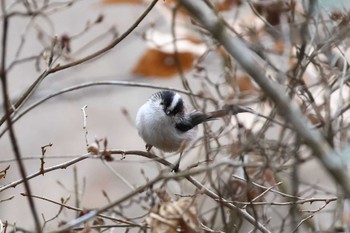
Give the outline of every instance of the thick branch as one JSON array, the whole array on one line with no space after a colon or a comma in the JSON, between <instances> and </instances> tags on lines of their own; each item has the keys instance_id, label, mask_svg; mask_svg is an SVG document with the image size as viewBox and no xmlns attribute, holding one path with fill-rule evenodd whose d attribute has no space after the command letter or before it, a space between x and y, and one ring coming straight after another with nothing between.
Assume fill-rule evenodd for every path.
<instances>
[{"instance_id":1,"label":"thick branch","mask_svg":"<svg viewBox=\"0 0 350 233\"><path fill-rule=\"evenodd\" d=\"M299 109L284 92L284 87L268 79L264 74L264 69L259 65L255 59L255 54L238 38L230 35L223 22L203 1L181 0L181 2L192 14L214 37L255 81L269 98L275 103L281 115L292 125L299 136L303 138L305 144L309 146L325 168L334 179L342 188L346 196L350 198L350 187L349 178L343 166L343 162L318 131L311 129L306 118Z\"/></svg>"}]
</instances>

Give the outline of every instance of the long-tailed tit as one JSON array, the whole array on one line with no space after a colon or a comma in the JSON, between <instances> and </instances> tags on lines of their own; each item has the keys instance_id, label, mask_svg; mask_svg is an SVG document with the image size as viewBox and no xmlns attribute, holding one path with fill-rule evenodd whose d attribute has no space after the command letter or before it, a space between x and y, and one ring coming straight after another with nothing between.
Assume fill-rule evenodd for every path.
<instances>
[{"instance_id":1,"label":"long-tailed tit","mask_svg":"<svg viewBox=\"0 0 350 233\"><path fill-rule=\"evenodd\" d=\"M136 126L139 134L146 143L146 148L148 152L153 146L165 152L182 152L184 148L190 144L195 139L197 132L197 125L213 119L231 114L235 114L243 112L252 112L251 109L233 105L228 106L221 110L205 113L196 110L192 111L187 111L182 98L179 94L172 91L160 91L152 95L145 104L141 106L137 113L136 120Z\"/></svg>"}]
</instances>

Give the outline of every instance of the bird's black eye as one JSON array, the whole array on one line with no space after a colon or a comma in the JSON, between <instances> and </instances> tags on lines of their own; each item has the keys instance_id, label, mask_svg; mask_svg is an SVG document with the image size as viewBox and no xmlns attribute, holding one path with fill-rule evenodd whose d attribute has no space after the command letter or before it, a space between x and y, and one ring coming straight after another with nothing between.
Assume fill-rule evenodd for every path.
<instances>
[{"instance_id":1,"label":"bird's black eye","mask_svg":"<svg viewBox=\"0 0 350 233\"><path fill-rule=\"evenodd\" d=\"M163 109L166 115L175 115L178 113L183 111L184 107L182 98L177 94L175 92L169 91L162 91L161 93L160 91L161 99L160 105L163 106Z\"/></svg>"}]
</instances>

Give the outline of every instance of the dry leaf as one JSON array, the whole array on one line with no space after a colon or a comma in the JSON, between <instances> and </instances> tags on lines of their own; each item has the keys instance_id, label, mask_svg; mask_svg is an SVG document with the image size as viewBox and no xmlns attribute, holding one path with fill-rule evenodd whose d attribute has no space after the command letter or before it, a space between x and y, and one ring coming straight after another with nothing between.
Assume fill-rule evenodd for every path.
<instances>
[{"instance_id":1,"label":"dry leaf","mask_svg":"<svg viewBox=\"0 0 350 233\"><path fill-rule=\"evenodd\" d=\"M316 115L316 114L309 113L306 115L309 120L310 121L312 125L323 125L324 123L325 122Z\"/></svg>"},{"instance_id":2,"label":"dry leaf","mask_svg":"<svg viewBox=\"0 0 350 233\"><path fill-rule=\"evenodd\" d=\"M284 41L280 39L276 40L274 44L275 46L274 45L275 50L278 54L282 54L284 52L284 48L285 44L284 46Z\"/></svg>"},{"instance_id":3,"label":"dry leaf","mask_svg":"<svg viewBox=\"0 0 350 233\"><path fill-rule=\"evenodd\" d=\"M275 186L277 183L275 177L275 175L271 169L267 168L264 171L264 175L265 181L267 181L271 186Z\"/></svg>"},{"instance_id":4,"label":"dry leaf","mask_svg":"<svg viewBox=\"0 0 350 233\"><path fill-rule=\"evenodd\" d=\"M285 12L289 11L295 7L294 3L290 5L288 3L281 1L273 1L267 2L263 1L265 2L254 2L253 5L257 11L258 12L263 16L264 16L269 23L274 26L280 24L280 16Z\"/></svg>"},{"instance_id":5,"label":"dry leaf","mask_svg":"<svg viewBox=\"0 0 350 233\"><path fill-rule=\"evenodd\" d=\"M181 198L177 201L170 201L164 202L158 206L158 207L155 211L150 213L150 214L146 219L147 224L150 226L152 233L173 233L182 232L191 233L202 232L201 225L198 219L196 207L193 199L189 198Z\"/></svg>"},{"instance_id":6,"label":"dry leaf","mask_svg":"<svg viewBox=\"0 0 350 233\"><path fill-rule=\"evenodd\" d=\"M94 219L92 225L104 225L105 223L104 219L100 217L98 217Z\"/></svg>"},{"instance_id":7,"label":"dry leaf","mask_svg":"<svg viewBox=\"0 0 350 233\"><path fill-rule=\"evenodd\" d=\"M186 33L187 32L178 33L175 42L172 33L164 33L153 29L149 29L144 33L144 38L147 42L148 48L135 66L132 71L135 74L147 77L152 76L150 77L169 78L179 73L179 67L183 71L189 71L193 66L194 60L206 51L207 47L200 39Z\"/></svg>"},{"instance_id":8,"label":"dry leaf","mask_svg":"<svg viewBox=\"0 0 350 233\"><path fill-rule=\"evenodd\" d=\"M173 53L169 53L152 48L147 50L143 55L136 66L134 68L132 72L137 75L158 77L163 78L168 78L173 76L177 74L179 70L175 60L175 56ZM180 64L183 71L187 71L191 69L193 65L193 62L196 57L193 53L187 52L179 52L178 55Z\"/></svg>"},{"instance_id":9,"label":"dry leaf","mask_svg":"<svg viewBox=\"0 0 350 233\"><path fill-rule=\"evenodd\" d=\"M237 76L237 81L238 87L241 92L249 92L247 91L253 92L258 91L257 87L254 85L250 77L246 76L247 75Z\"/></svg>"},{"instance_id":10,"label":"dry leaf","mask_svg":"<svg viewBox=\"0 0 350 233\"><path fill-rule=\"evenodd\" d=\"M65 50L66 52L70 53L71 51L71 39L69 35L65 34L64 34L58 39L60 40L61 48Z\"/></svg>"},{"instance_id":11,"label":"dry leaf","mask_svg":"<svg viewBox=\"0 0 350 233\"><path fill-rule=\"evenodd\" d=\"M258 95L260 94L260 90L259 89L253 82L249 76L245 75L239 75L241 76L237 76L237 78L233 79L232 77L232 85L237 86L238 91L239 89L240 98L242 98L242 99L248 96L248 97L254 95ZM235 89L236 89L236 87L232 87Z\"/></svg>"},{"instance_id":12,"label":"dry leaf","mask_svg":"<svg viewBox=\"0 0 350 233\"><path fill-rule=\"evenodd\" d=\"M89 224L85 224L84 228L79 232L82 233L88 233L92 231L92 230Z\"/></svg>"},{"instance_id":13,"label":"dry leaf","mask_svg":"<svg viewBox=\"0 0 350 233\"><path fill-rule=\"evenodd\" d=\"M241 0L225 0L223 1L217 1L214 3L217 10L220 11L226 11L230 9L235 6L239 6L241 4Z\"/></svg>"},{"instance_id":14,"label":"dry leaf","mask_svg":"<svg viewBox=\"0 0 350 233\"><path fill-rule=\"evenodd\" d=\"M95 154L95 155L99 154L100 147L98 143L99 142L95 142L91 143L88 147L87 150L88 153Z\"/></svg>"},{"instance_id":15,"label":"dry leaf","mask_svg":"<svg viewBox=\"0 0 350 233\"><path fill-rule=\"evenodd\" d=\"M0 179L7 177L6 176L6 174L10 167L10 165L8 165L4 170L0 171Z\"/></svg>"}]
</instances>

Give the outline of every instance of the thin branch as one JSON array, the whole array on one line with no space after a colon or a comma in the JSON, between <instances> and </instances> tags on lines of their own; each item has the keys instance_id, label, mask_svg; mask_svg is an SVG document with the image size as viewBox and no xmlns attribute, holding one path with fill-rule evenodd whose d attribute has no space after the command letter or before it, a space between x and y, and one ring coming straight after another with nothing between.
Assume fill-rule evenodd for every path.
<instances>
[{"instance_id":1,"label":"thin branch","mask_svg":"<svg viewBox=\"0 0 350 233\"><path fill-rule=\"evenodd\" d=\"M345 196L350 197L350 187L349 178L344 168L344 164L342 160L330 146L319 132L310 128L307 120L295 103L292 102L284 92L284 87L268 79L264 74L264 69L257 62L255 58L255 54L249 49L245 45L239 38L231 36L227 30L224 23L220 19L206 4L201 1L180 0L184 7L195 17L212 33L213 37L219 41L228 52L255 81L261 88L264 92L276 105L280 113L286 120L292 124L296 132L312 150L314 154L333 178L343 189Z\"/></svg>"},{"instance_id":2,"label":"thin branch","mask_svg":"<svg viewBox=\"0 0 350 233\"><path fill-rule=\"evenodd\" d=\"M296 227L292 232L292 233L297 232L299 227L306 221L307 221L312 218L313 218L314 215L310 215L300 221L299 223Z\"/></svg>"},{"instance_id":3,"label":"thin branch","mask_svg":"<svg viewBox=\"0 0 350 233\"><path fill-rule=\"evenodd\" d=\"M64 208L79 212L83 212L87 210L85 210L81 208L70 206L64 203L61 203L47 198L38 196L36 195L32 195L33 198L35 198L49 202L60 206L61 208L64 207ZM118 219L108 216L109 215L98 214L97 216L110 220L118 222L132 225L139 226L133 222L131 222L127 220ZM25 196L29 196L27 194L23 193L21 193L21 195Z\"/></svg>"},{"instance_id":4,"label":"thin branch","mask_svg":"<svg viewBox=\"0 0 350 233\"><path fill-rule=\"evenodd\" d=\"M175 173L160 173L157 177L152 180L150 180L144 185L137 188L123 197L97 210L93 210L81 217L73 220L69 222L65 225L61 227L55 232L59 232L67 230L72 228L95 217L95 216L104 212L120 204L134 196L140 193L153 186L157 183L161 181L165 181L175 179L184 178L191 182L192 184L207 195L221 204L229 208L234 209L240 213L244 218L262 232L266 233L270 232L267 228L260 223L256 221L256 219L247 212L241 209L219 196L217 194L210 190L194 178L191 176L193 175L208 171L213 169L216 167L226 165L230 165L230 160L223 160L220 162L204 168L194 169L193 170ZM157 161L170 168L173 168L173 164L172 164L161 158L148 152L132 151L127 151L130 152L137 152L137 155L140 155ZM114 153L119 151L113 151ZM135 155L136 153L130 153Z\"/></svg>"},{"instance_id":5,"label":"thin branch","mask_svg":"<svg viewBox=\"0 0 350 233\"><path fill-rule=\"evenodd\" d=\"M0 127L11 114L21 106L22 106L27 99L31 96L43 80L50 74L69 68L73 67L94 59L104 54L113 48L128 36L132 32L134 31L136 27L137 27L153 8L158 1L159 0L153 0L150 4L137 20L131 25L126 32L125 32L119 37L114 40L108 45L100 50L85 57L71 63L59 66L45 70L29 88L25 92L21 97L13 106L14 108L9 109L9 112L3 116L0 120Z\"/></svg>"},{"instance_id":6,"label":"thin branch","mask_svg":"<svg viewBox=\"0 0 350 233\"><path fill-rule=\"evenodd\" d=\"M36 89L48 74L48 72L46 69L25 92L20 98L20 99L15 102L11 107L8 112L5 112L4 116L1 117L0 122L0 127L9 117L10 119L11 114L13 113L24 104L29 97L34 93Z\"/></svg>"},{"instance_id":7,"label":"thin branch","mask_svg":"<svg viewBox=\"0 0 350 233\"><path fill-rule=\"evenodd\" d=\"M53 73L81 64L96 58L112 49L113 48L123 40L132 32L133 32L135 28L139 25L150 12L159 0L153 0L146 9L136 21L129 27L127 31L123 33L120 37L117 38L104 48L98 51L83 58L68 64L56 67L52 69L50 69L49 74Z\"/></svg>"},{"instance_id":8,"label":"thin branch","mask_svg":"<svg viewBox=\"0 0 350 233\"><path fill-rule=\"evenodd\" d=\"M40 160L44 158L47 160L50 159L64 159L71 158L75 158L79 155L50 155L50 157L43 157L42 155L38 155L36 156L22 157L22 159L23 161L28 160ZM4 163L15 162L16 162L16 159L2 159L4 160L0 160L0 164Z\"/></svg>"},{"instance_id":9,"label":"thin branch","mask_svg":"<svg viewBox=\"0 0 350 233\"><path fill-rule=\"evenodd\" d=\"M93 82L88 82L72 86L64 89L55 93L53 93L34 103L29 106L24 110L20 113L13 117L12 122L14 123L22 117L27 113L38 106L50 99L60 95L66 93L77 90L94 86L99 86L110 85L136 87L140 87L156 89L169 90L176 91L176 92L188 95L192 95L191 93L187 91L181 90L176 88L160 86L158 85L143 83L124 81L91 81ZM0 134L0 139L8 129L9 128L5 128ZM203 98L202 95L193 95L194 96ZM6 120L6 115L5 113L4 119ZM0 121L1 126L1 122L2 118Z\"/></svg>"},{"instance_id":10,"label":"thin branch","mask_svg":"<svg viewBox=\"0 0 350 233\"><path fill-rule=\"evenodd\" d=\"M0 71L2 88L3 96L3 102L5 115L10 116L10 108L11 110L9 95L7 85L6 57L7 46L8 32L9 19L5 8L6 8L5 0L1 0L3 17L2 33L3 33L1 46L2 50L1 57L1 64ZM7 116L6 120L9 131L9 135L13 151L16 158L21 176L24 180L25 191L29 194L31 194L30 186L28 182L25 178L27 176L24 164L21 158L21 155L16 137L13 126L12 118L8 117ZM28 196L28 200L37 233L41 232L41 226L39 218L36 209L33 198Z\"/></svg>"},{"instance_id":11,"label":"thin branch","mask_svg":"<svg viewBox=\"0 0 350 233\"><path fill-rule=\"evenodd\" d=\"M160 181L165 180L165 177L162 173L152 180L150 180L144 185L137 188L123 197L97 210L93 210L82 216L67 223L54 232L63 232L83 223L112 208L122 203L127 200L131 197L137 195L142 192L151 187Z\"/></svg>"},{"instance_id":12,"label":"thin branch","mask_svg":"<svg viewBox=\"0 0 350 233\"><path fill-rule=\"evenodd\" d=\"M201 94L196 94L181 89L145 83L136 82L122 81L91 81L93 82L88 82L72 86L56 92L48 95L42 99L37 101L29 106L25 109L12 118L12 122L15 123L27 113L45 102L50 99L63 94L81 89L96 86L119 86L138 87L156 89L165 90L169 90L184 94L189 96L196 97L210 101L215 102L217 101L213 99L205 97ZM274 120L270 117L259 113L252 110L251 113L259 117L267 119L276 124L286 127L288 126L276 120ZM8 128L5 127L1 133L0 131L0 138L7 132ZM243 103L237 103L240 104L245 105L244 101ZM1 125L1 119L0 122Z\"/></svg>"},{"instance_id":13,"label":"thin branch","mask_svg":"<svg viewBox=\"0 0 350 233\"><path fill-rule=\"evenodd\" d=\"M85 105L81 108L83 115L83 127L85 142L87 148L89 146L88 137L87 121L87 119L86 108L89 106Z\"/></svg>"},{"instance_id":14,"label":"thin branch","mask_svg":"<svg viewBox=\"0 0 350 233\"><path fill-rule=\"evenodd\" d=\"M234 203L246 205L264 205L271 206L269 205L282 206L289 206L295 204L299 204L297 205L303 204L307 204L305 203L311 204L317 202L324 202L326 206L327 205L330 203L338 200L338 198L335 197L331 198L313 198L295 201L277 202L266 201L264 202L252 202L254 203L249 202L231 201L231 203ZM314 210L313 212L315 212Z\"/></svg>"},{"instance_id":15,"label":"thin branch","mask_svg":"<svg viewBox=\"0 0 350 233\"><path fill-rule=\"evenodd\" d=\"M49 172L61 169L65 169L70 166L88 158L90 158L95 156L97 156L90 153L87 153L71 160L60 164L45 168L41 171L36 172L23 178L0 187L0 192L1 192L10 188L13 188L20 184L21 184L38 176ZM124 155L122 156L129 155L137 155L151 159L160 163L168 167L173 165L164 159L160 158L157 156L148 152L143 151L129 150L131 151L115 150L114 150L109 151L113 154Z\"/></svg>"},{"instance_id":16,"label":"thin branch","mask_svg":"<svg viewBox=\"0 0 350 233\"><path fill-rule=\"evenodd\" d=\"M80 206L80 196L79 187L78 172L76 164L75 166L74 164L73 169L74 186L75 205L78 209ZM78 217L79 215L80 214L75 215Z\"/></svg>"},{"instance_id":17,"label":"thin branch","mask_svg":"<svg viewBox=\"0 0 350 233\"><path fill-rule=\"evenodd\" d=\"M110 165L108 161L102 160L102 161L107 168L119 179L130 189L133 190L135 190L135 187L121 174Z\"/></svg>"},{"instance_id":18,"label":"thin branch","mask_svg":"<svg viewBox=\"0 0 350 233\"><path fill-rule=\"evenodd\" d=\"M143 191L154 184L162 180L176 179L181 178L185 178L201 190L204 190L207 195L215 200L219 200L219 196L205 187L191 176L197 174L201 173L219 166L226 165L239 167L243 165L242 163L235 163L229 160L223 160L215 164L203 168L186 171L174 174L161 174L156 178L145 185L135 189L130 193L124 197L96 211L92 211L85 215L69 223L61 229L66 228L70 228L88 220L105 211L123 202L131 197L131 196L136 195L140 192ZM129 155L137 155L151 159L160 163L172 169L173 164L151 153L143 151L134 151L112 150L110 151L112 154ZM245 211L240 209L228 201L221 198L220 203L230 208L234 208L236 210L253 225L257 224L258 229L264 232L269 232L264 226L257 222L250 214ZM79 157L64 163L63 163L50 167L44 169L44 174L55 170L61 169L65 169L70 166L78 162L86 159L91 157L91 154L86 154ZM0 188L0 192L10 188L16 187L17 185L34 178L42 174L40 171L27 176L25 179L21 179L13 182Z\"/></svg>"},{"instance_id":19,"label":"thin branch","mask_svg":"<svg viewBox=\"0 0 350 233\"><path fill-rule=\"evenodd\" d=\"M222 197L210 190L201 183L191 176L187 176L186 179L188 180L200 190L202 190L205 194L218 202L223 205L231 209L235 210L240 214L250 223L262 232L266 233L270 232L266 227L259 222L252 216L247 212L246 211L239 208L231 203L229 203Z\"/></svg>"},{"instance_id":20,"label":"thin branch","mask_svg":"<svg viewBox=\"0 0 350 233\"><path fill-rule=\"evenodd\" d=\"M86 154L71 160L67 162L63 163L53 166L46 168L44 168L41 172L39 169L39 171L27 176L25 176L25 178L20 179L16 181L14 181L6 185L0 187L0 192L1 192L10 188L13 188L20 184L28 181L29 180L46 173L56 170L61 169L65 169L70 166L78 162L88 158L92 156L90 154Z\"/></svg>"}]
</instances>

